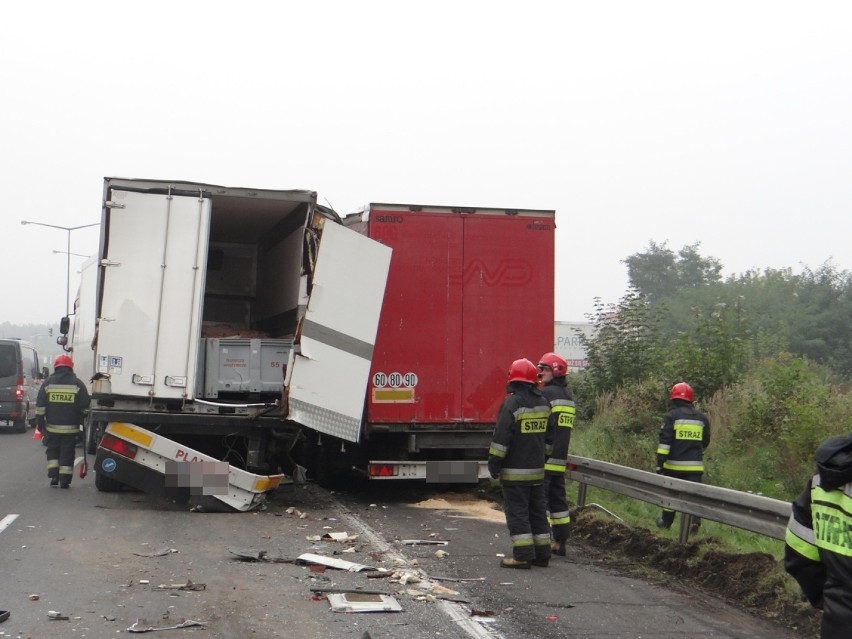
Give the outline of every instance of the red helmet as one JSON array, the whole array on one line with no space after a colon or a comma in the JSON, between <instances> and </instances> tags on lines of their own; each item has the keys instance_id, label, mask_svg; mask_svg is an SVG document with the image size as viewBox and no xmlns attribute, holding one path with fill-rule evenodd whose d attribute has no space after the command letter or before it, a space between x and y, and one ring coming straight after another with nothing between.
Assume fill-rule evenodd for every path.
<instances>
[{"instance_id":1,"label":"red helmet","mask_svg":"<svg viewBox=\"0 0 852 639\"><path fill-rule=\"evenodd\" d=\"M538 366L546 366L550 368L555 376L565 376L568 371L568 366L566 360L556 353L549 352L541 356Z\"/></svg>"},{"instance_id":2,"label":"red helmet","mask_svg":"<svg viewBox=\"0 0 852 639\"><path fill-rule=\"evenodd\" d=\"M73 368L74 364L72 359L69 355L65 354L59 354L55 359L54 364L54 368L62 367L66 367Z\"/></svg>"},{"instance_id":3,"label":"red helmet","mask_svg":"<svg viewBox=\"0 0 852 639\"><path fill-rule=\"evenodd\" d=\"M671 388L670 399L679 399L687 401L691 403L694 401L694 393L692 387L688 384L684 382L678 382Z\"/></svg>"},{"instance_id":4,"label":"red helmet","mask_svg":"<svg viewBox=\"0 0 852 639\"><path fill-rule=\"evenodd\" d=\"M537 375L538 374L537 367L528 359L525 358L513 361L508 374L508 382L519 381L537 385L538 380Z\"/></svg>"}]
</instances>

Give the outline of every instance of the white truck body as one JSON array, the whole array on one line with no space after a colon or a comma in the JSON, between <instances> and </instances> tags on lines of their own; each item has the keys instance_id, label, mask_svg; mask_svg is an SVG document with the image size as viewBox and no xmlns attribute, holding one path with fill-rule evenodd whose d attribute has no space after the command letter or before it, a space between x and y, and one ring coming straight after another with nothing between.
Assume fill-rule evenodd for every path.
<instances>
[{"instance_id":1,"label":"white truck body","mask_svg":"<svg viewBox=\"0 0 852 639\"><path fill-rule=\"evenodd\" d=\"M229 461L255 473L272 469L290 451L302 425L321 433L347 433L360 428L371 360L392 250L341 225L335 214L317 205L315 192L232 188L197 183L105 178L98 268L85 269L72 339L80 377L92 372L93 405L89 417L87 447L93 449L110 422L126 422L193 447L214 458L229 454ZM244 440L238 447L220 440L236 435Z\"/></svg>"}]
</instances>

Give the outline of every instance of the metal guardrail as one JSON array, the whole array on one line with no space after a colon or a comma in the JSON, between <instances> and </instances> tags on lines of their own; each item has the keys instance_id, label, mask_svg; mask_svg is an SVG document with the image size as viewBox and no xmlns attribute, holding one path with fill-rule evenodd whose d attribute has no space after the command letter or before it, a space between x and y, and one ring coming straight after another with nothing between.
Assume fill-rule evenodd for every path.
<instances>
[{"instance_id":1,"label":"metal guardrail","mask_svg":"<svg viewBox=\"0 0 852 639\"><path fill-rule=\"evenodd\" d=\"M784 539L786 527L791 511L791 503L784 501L725 488L667 477L648 472L611 463L569 455L567 477L580 484L578 494L578 505L585 506L586 492L588 486L601 488L683 513L681 520L680 539L683 543L688 539L690 514L780 540Z\"/></svg>"}]
</instances>

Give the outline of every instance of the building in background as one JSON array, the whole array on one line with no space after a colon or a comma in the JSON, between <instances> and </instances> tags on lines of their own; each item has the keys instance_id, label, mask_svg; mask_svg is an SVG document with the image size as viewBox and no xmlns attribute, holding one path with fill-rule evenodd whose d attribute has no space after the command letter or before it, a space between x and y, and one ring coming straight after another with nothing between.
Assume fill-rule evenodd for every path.
<instances>
[{"instance_id":1,"label":"building in background","mask_svg":"<svg viewBox=\"0 0 852 639\"><path fill-rule=\"evenodd\" d=\"M587 339L592 337L594 328L593 324L589 322L565 322L555 321L555 327L554 352L566 359L570 371L584 369L588 364L587 353L580 340L580 335L585 335Z\"/></svg>"}]
</instances>

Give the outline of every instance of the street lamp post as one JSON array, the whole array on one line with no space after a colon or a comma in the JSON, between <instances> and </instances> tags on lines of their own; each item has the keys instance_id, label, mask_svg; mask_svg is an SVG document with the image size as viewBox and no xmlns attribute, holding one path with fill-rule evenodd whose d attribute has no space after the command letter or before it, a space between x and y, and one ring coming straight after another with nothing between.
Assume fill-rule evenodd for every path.
<instances>
[{"instance_id":1,"label":"street lamp post","mask_svg":"<svg viewBox=\"0 0 852 639\"><path fill-rule=\"evenodd\" d=\"M65 316L68 317L70 313L70 272L71 242L71 231L95 226L99 226L100 223L95 223L70 227L56 225L23 220L21 222L22 225L34 225L48 227L66 231L67 233L66 268L66 311Z\"/></svg>"}]
</instances>

